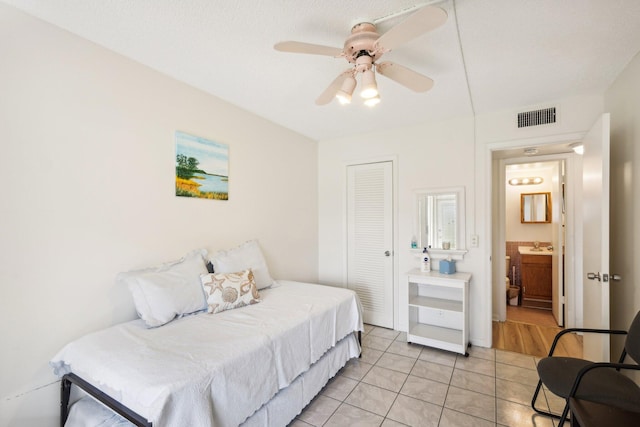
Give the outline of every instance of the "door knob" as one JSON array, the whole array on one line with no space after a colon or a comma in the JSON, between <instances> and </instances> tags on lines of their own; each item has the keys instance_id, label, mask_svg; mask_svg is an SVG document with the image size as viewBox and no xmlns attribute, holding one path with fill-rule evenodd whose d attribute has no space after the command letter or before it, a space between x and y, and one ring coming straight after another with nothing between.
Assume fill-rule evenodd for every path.
<instances>
[{"instance_id":1,"label":"door knob","mask_svg":"<svg viewBox=\"0 0 640 427\"><path fill-rule=\"evenodd\" d=\"M391 255L391 252L387 250L387 251L384 252L384 254L387 258L388 257Z\"/></svg>"},{"instance_id":2,"label":"door knob","mask_svg":"<svg viewBox=\"0 0 640 427\"><path fill-rule=\"evenodd\" d=\"M623 280L621 276L617 274L611 274L611 275L604 273L601 278L599 271L598 273L587 273L587 278L590 280L595 280L607 282L610 280L613 281L618 281Z\"/></svg>"}]
</instances>

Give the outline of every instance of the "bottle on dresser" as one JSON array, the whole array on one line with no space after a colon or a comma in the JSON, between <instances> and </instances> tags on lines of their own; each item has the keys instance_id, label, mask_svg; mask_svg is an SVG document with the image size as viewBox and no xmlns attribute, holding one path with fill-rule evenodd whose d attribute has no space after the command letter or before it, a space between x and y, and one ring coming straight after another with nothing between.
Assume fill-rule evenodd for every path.
<instances>
[{"instance_id":1,"label":"bottle on dresser","mask_svg":"<svg viewBox=\"0 0 640 427\"><path fill-rule=\"evenodd\" d=\"M428 252L426 246L423 250L421 258L421 271L424 272L430 272L431 270L431 264Z\"/></svg>"}]
</instances>

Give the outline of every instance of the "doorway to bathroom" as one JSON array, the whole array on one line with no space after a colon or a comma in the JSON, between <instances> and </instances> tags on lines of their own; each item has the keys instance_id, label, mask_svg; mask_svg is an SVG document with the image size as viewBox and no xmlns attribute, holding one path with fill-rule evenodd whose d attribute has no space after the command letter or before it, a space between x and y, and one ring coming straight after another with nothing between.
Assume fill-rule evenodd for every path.
<instances>
[{"instance_id":1,"label":"doorway to bathroom","mask_svg":"<svg viewBox=\"0 0 640 427\"><path fill-rule=\"evenodd\" d=\"M565 323L564 252L565 244L565 202L564 197L565 171L566 167L564 159L531 161L529 158L524 164L520 160L505 163L504 205L505 265L506 320L517 321L563 327Z\"/></svg>"},{"instance_id":2,"label":"doorway to bathroom","mask_svg":"<svg viewBox=\"0 0 640 427\"><path fill-rule=\"evenodd\" d=\"M519 163L516 159L520 157L521 163L565 159L564 199L564 246L561 253L566 261L564 268L564 316L566 328L580 327L610 329L609 263L610 169L610 114L604 113L599 116L588 132L558 135L550 137L492 143L487 145L485 161L491 165L487 168L491 190L487 212L487 217L490 222L487 228L491 237L491 265L489 279L492 284L492 312L494 321L493 340L494 348L501 338L496 332L495 326L506 322L505 261L506 256L505 217L505 180L506 164ZM601 334L585 334L584 341L580 343L579 348L586 359L609 361L610 340ZM583 153L572 153L579 145L584 147ZM528 160L523 154L534 155L534 159Z\"/></svg>"},{"instance_id":3,"label":"doorway to bathroom","mask_svg":"<svg viewBox=\"0 0 640 427\"><path fill-rule=\"evenodd\" d=\"M494 347L517 352L542 356L548 353L548 344L559 331L573 322L568 322L568 314L583 303L572 283L575 273L572 268L565 268L565 257L569 254L572 258L576 252L574 204L576 195L573 189L577 180L581 175L581 160L571 149L568 144L563 143L539 153L524 148L494 152L494 188L497 217L494 223L494 237L493 268L494 306L498 321L493 323ZM566 342L568 355L581 355L582 344L578 338L573 342Z\"/></svg>"}]
</instances>

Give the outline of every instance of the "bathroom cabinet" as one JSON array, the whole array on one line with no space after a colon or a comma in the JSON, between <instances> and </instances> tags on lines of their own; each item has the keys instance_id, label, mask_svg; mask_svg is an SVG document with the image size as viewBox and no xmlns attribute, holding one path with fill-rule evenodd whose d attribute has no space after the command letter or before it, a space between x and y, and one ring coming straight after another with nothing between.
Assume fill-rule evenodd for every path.
<instances>
[{"instance_id":1,"label":"bathroom cabinet","mask_svg":"<svg viewBox=\"0 0 640 427\"><path fill-rule=\"evenodd\" d=\"M535 255L521 254L521 261L522 299L522 306L536 308L551 309L552 301L552 257L548 255Z\"/></svg>"},{"instance_id":2,"label":"bathroom cabinet","mask_svg":"<svg viewBox=\"0 0 640 427\"><path fill-rule=\"evenodd\" d=\"M407 341L409 342L456 352L468 356L467 349L469 345L468 334L469 319L468 314L468 299L471 274L459 272L452 274L442 274L435 271L423 272L418 269L412 269L408 274L408 324Z\"/></svg>"}]
</instances>

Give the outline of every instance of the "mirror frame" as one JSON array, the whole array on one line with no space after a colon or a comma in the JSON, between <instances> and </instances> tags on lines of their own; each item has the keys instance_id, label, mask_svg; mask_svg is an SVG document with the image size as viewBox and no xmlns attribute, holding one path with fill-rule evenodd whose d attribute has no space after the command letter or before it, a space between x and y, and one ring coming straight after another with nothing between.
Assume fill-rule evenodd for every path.
<instances>
[{"instance_id":1,"label":"mirror frame","mask_svg":"<svg viewBox=\"0 0 640 427\"><path fill-rule=\"evenodd\" d=\"M537 224L552 223L552 207L551 192L538 192L536 193L521 193L521 205L520 209L521 215L521 224ZM524 203L525 196L535 196L538 195L546 195L546 205L545 220L539 221L525 220L525 216Z\"/></svg>"},{"instance_id":2,"label":"mirror frame","mask_svg":"<svg viewBox=\"0 0 640 427\"><path fill-rule=\"evenodd\" d=\"M423 244L421 237L421 219L419 216L419 201L420 197L428 195L449 194L456 194L456 210L457 224L455 249L430 248L429 251L432 259L445 259L449 257L458 260L462 260L467 251L466 244L466 224L465 189L462 185L458 187L426 188L414 190L414 234L418 239L418 249L412 249L416 252L422 252Z\"/></svg>"}]
</instances>

